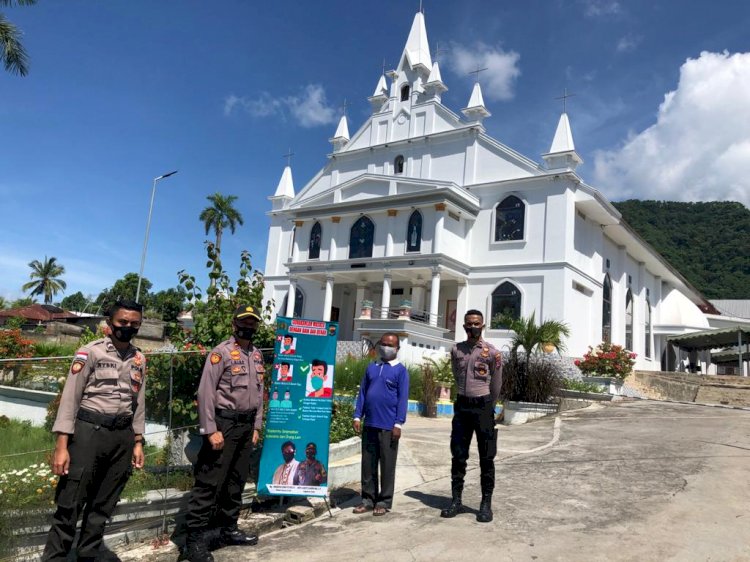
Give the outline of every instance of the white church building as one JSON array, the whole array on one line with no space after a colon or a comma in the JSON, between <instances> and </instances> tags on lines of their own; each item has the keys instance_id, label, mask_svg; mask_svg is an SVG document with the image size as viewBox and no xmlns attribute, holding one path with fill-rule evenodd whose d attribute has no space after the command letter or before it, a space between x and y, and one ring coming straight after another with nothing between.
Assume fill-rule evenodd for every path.
<instances>
[{"instance_id":1,"label":"white church building","mask_svg":"<svg viewBox=\"0 0 750 562\"><path fill-rule=\"evenodd\" d=\"M536 162L488 135L482 122L492 117L484 102L479 81L474 85L465 108L456 112L441 103L441 94L447 90L437 62L431 59L423 13L416 14L397 68L381 76L371 98L372 114L352 136L345 115L334 133L326 165L299 190L295 190L288 165L271 200L269 236L265 272L266 298L275 301L277 315L339 321L339 340L375 342L385 330L402 334L402 358L412 361L427 351L447 351L454 342L465 339L461 321L467 309L481 309L486 319L485 339L503 349L513 334L499 321L502 313L565 321L572 332L566 343L568 356L579 357L606 338L637 353L636 369L659 370L667 357L667 337L712 327L701 307L708 302L686 279L647 244L625 222L610 202L575 171L583 161L576 151L567 113L562 114L556 128L550 123L551 149Z\"/></svg>"}]
</instances>

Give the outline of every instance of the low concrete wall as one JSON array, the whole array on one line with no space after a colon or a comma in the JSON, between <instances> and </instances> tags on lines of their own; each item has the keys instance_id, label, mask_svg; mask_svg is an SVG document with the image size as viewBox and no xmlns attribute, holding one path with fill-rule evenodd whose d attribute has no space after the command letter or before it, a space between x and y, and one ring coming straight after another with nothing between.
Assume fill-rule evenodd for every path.
<instances>
[{"instance_id":1,"label":"low concrete wall","mask_svg":"<svg viewBox=\"0 0 750 562\"><path fill-rule=\"evenodd\" d=\"M637 381L656 390L664 398L670 400L739 406L745 407L750 406L750 377L707 375L701 375L685 373L663 372L635 371L634 376Z\"/></svg>"},{"instance_id":2,"label":"low concrete wall","mask_svg":"<svg viewBox=\"0 0 750 562\"><path fill-rule=\"evenodd\" d=\"M46 418L47 406L55 397L55 393L4 386L0 386L0 414L7 416L8 418L29 421L36 426L43 426Z\"/></svg>"},{"instance_id":3,"label":"low concrete wall","mask_svg":"<svg viewBox=\"0 0 750 562\"><path fill-rule=\"evenodd\" d=\"M700 386L700 377L695 375L685 375L673 373L669 373L642 371L634 371L634 376L637 381L656 390L663 397L670 400L694 402L698 393Z\"/></svg>"}]
</instances>

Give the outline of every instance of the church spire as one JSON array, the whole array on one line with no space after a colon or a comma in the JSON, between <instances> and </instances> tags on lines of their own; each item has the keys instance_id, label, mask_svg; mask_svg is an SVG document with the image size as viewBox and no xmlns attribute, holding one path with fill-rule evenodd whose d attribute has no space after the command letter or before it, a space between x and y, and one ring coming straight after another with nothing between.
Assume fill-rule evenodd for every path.
<instances>
[{"instance_id":1,"label":"church spire","mask_svg":"<svg viewBox=\"0 0 750 562\"><path fill-rule=\"evenodd\" d=\"M543 155L543 159L546 161L548 170L566 168L575 170L583 161L579 154L576 152L569 120L567 113L563 112L559 120L552 144L548 153Z\"/></svg>"},{"instance_id":2,"label":"church spire","mask_svg":"<svg viewBox=\"0 0 750 562\"><path fill-rule=\"evenodd\" d=\"M474 85L469 103L466 108L462 109L462 112L469 120L481 122L485 118L490 116L491 114L487 109L484 104L481 87L477 80Z\"/></svg>"},{"instance_id":3,"label":"church spire","mask_svg":"<svg viewBox=\"0 0 750 562\"><path fill-rule=\"evenodd\" d=\"M409 35L405 46L403 55L412 69L419 69L428 74L432 66L432 61L429 48L424 17L423 13L419 10L415 15Z\"/></svg>"},{"instance_id":4,"label":"church spire","mask_svg":"<svg viewBox=\"0 0 750 562\"><path fill-rule=\"evenodd\" d=\"M275 193L273 197L290 198L294 198L295 194L291 168L289 162L285 167Z\"/></svg>"},{"instance_id":5,"label":"church spire","mask_svg":"<svg viewBox=\"0 0 750 562\"><path fill-rule=\"evenodd\" d=\"M385 73L382 73L373 94L367 99L371 104L374 114L381 110L388 98L389 93Z\"/></svg>"},{"instance_id":6,"label":"church spire","mask_svg":"<svg viewBox=\"0 0 750 562\"><path fill-rule=\"evenodd\" d=\"M343 114L341 118L333 138L328 141L333 144L334 152L340 151L350 140L347 121L346 114Z\"/></svg>"}]
</instances>

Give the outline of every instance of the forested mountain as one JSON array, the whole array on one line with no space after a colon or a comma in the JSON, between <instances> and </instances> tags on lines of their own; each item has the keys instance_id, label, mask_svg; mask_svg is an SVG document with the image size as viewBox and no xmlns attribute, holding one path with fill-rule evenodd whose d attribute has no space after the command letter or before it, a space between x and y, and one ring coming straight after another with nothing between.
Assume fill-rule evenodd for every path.
<instances>
[{"instance_id":1,"label":"forested mountain","mask_svg":"<svg viewBox=\"0 0 750 562\"><path fill-rule=\"evenodd\" d=\"M710 202L688 203L679 202L627 200L613 203L631 227L708 298L723 299L750 299L750 210L738 202Z\"/></svg>"}]
</instances>

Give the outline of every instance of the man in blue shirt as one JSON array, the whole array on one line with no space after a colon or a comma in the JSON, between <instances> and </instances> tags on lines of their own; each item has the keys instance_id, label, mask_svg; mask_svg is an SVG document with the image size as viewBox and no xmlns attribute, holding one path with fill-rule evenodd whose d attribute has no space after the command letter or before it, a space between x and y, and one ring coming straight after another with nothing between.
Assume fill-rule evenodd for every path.
<instances>
[{"instance_id":1,"label":"man in blue shirt","mask_svg":"<svg viewBox=\"0 0 750 562\"><path fill-rule=\"evenodd\" d=\"M362 380L355 410L353 423L356 433L362 432L362 465L361 469L362 503L354 509L354 513L364 513L372 510L375 516L385 515L392 506L395 483L395 472L399 440L401 435L401 428L406 419L409 390L409 378L407 368L397 360L397 354L400 347L398 335L394 333L384 333L378 342L377 349L380 360L369 365ZM383 470L378 476L379 465Z\"/></svg>"}]
</instances>

